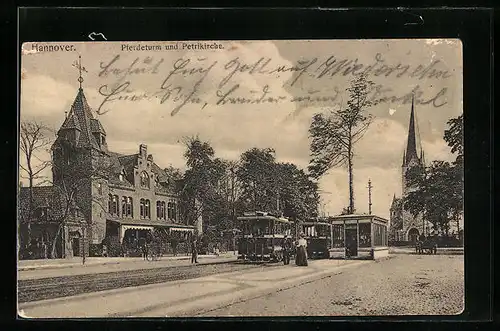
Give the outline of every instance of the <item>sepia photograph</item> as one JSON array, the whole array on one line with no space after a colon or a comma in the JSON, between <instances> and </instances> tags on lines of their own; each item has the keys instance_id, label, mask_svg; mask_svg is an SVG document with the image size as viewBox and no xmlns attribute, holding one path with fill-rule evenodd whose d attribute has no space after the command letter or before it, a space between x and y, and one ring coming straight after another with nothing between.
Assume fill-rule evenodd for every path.
<instances>
[{"instance_id":1,"label":"sepia photograph","mask_svg":"<svg viewBox=\"0 0 500 331\"><path fill-rule=\"evenodd\" d=\"M147 317L180 318L307 316L429 316L460 315L464 310L464 175L462 45L459 39L345 39L341 40L299 40L111 42L28 42L21 45L18 159L17 282L17 310L20 318L128 318Z\"/></svg>"}]
</instances>

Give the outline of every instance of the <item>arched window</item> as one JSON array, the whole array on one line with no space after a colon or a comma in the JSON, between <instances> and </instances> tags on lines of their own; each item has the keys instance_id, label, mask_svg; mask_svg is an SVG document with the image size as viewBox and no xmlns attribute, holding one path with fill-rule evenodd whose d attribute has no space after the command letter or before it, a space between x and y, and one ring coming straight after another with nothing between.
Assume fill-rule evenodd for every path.
<instances>
[{"instance_id":1,"label":"arched window","mask_svg":"<svg viewBox=\"0 0 500 331\"><path fill-rule=\"evenodd\" d=\"M150 218L150 201L146 199L141 199L140 202L140 214L141 218Z\"/></svg>"},{"instance_id":2,"label":"arched window","mask_svg":"<svg viewBox=\"0 0 500 331\"><path fill-rule=\"evenodd\" d=\"M119 198L117 195L113 195L109 194L109 204L108 202L109 213L112 215L119 215Z\"/></svg>"},{"instance_id":3,"label":"arched window","mask_svg":"<svg viewBox=\"0 0 500 331\"><path fill-rule=\"evenodd\" d=\"M157 201L157 218L162 220L165 219L166 215L165 206L165 202L161 201Z\"/></svg>"},{"instance_id":4,"label":"arched window","mask_svg":"<svg viewBox=\"0 0 500 331\"><path fill-rule=\"evenodd\" d=\"M144 208L145 206L145 201L144 199L140 199L140 217L142 218L146 217L144 216L145 214Z\"/></svg>"},{"instance_id":5,"label":"arched window","mask_svg":"<svg viewBox=\"0 0 500 331\"><path fill-rule=\"evenodd\" d=\"M172 202L168 202L167 206L168 218L170 220L172 220L173 219L172 214Z\"/></svg>"},{"instance_id":6,"label":"arched window","mask_svg":"<svg viewBox=\"0 0 500 331\"><path fill-rule=\"evenodd\" d=\"M122 197L121 207L122 209L122 215L123 217L127 215L127 197Z\"/></svg>"},{"instance_id":7,"label":"arched window","mask_svg":"<svg viewBox=\"0 0 500 331\"><path fill-rule=\"evenodd\" d=\"M150 202L151 201L147 200L145 202L145 209L146 213L145 218L150 218L151 216Z\"/></svg>"},{"instance_id":8,"label":"arched window","mask_svg":"<svg viewBox=\"0 0 500 331\"><path fill-rule=\"evenodd\" d=\"M131 197L127 197L126 215L126 216L133 217L133 199Z\"/></svg>"},{"instance_id":9,"label":"arched window","mask_svg":"<svg viewBox=\"0 0 500 331\"><path fill-rule=\"evenodd\" d=\"M141 174L140 179L141 187L146 188L150 188L150 183L149 174L148 176L147 172L143 171Z\"/></svg>"},{"instance_id":10,"label":"arched window","mask_svg":"<svg viewBox=\"0 0 500 331\"><path fill-rule=\"evenodd\" d=\"M112 213L112 199L113 199L111 194L109 194L108 197L108 211L111 215Z\"/></svg>"},{"instance_id":11,"label":"arched window","mask_svg":"<svg viewBox=\"0 0 500 331\"><path fill-rule=\"evenodd\" d=\"M174 202L172 202L172 218L175 222L177 219L177 204Z\"/></svg>"}]
</instances>

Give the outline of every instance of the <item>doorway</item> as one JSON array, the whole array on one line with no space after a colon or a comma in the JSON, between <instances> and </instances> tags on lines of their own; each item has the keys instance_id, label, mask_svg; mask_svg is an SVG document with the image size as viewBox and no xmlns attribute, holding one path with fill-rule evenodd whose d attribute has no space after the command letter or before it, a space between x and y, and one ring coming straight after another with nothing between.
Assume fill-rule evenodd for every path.
<instances>
[{"instance_id":1,"label":"doorway","mask_svg":"<svg viewBox=\"0 0 500 331\"><path fill-rule=\"evenodd\" d=\"M80 256L80 238L76 237L73 237L72 240L72 246L73 256Z\"/></svg>"},{"instance_id":2,"label":"doorway","mask_svg":"<svg viewBox=\"0 0 500 331\"><path fill-rule=\"evenodd\" d=\"M346 228L346 257L356 257L358 254L358 236L357 227L355 228Z\"/></svg>"}]
</instances>

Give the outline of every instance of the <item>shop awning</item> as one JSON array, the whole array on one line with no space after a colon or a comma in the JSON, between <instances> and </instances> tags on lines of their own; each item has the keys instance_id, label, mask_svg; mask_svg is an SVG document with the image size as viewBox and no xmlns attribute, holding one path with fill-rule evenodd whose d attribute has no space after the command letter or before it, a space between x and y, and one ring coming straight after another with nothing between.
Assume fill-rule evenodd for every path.
<instances>
[{"instance_id":1,"label":"shop awning","mask_svg":"<svg viewBox=\"0 0 500 331\"><path fill-rule=\"evenodd\" d=\"M146 227L153 228L155 227L170 228L195 229L195 226L188 225L160 220L155 220L133 219L109 219L109 221L115 222L122 226Z\"/></svg>"},{"instance_id":2,"label":"shop awning","mask_svg":"<svg viewBox=\"0 0 500 331\"><path fill-rule=\"evenodd\" d=\"M114 219L109 221L118 223L120 226L120 242L122 242L126 231L129 230L144 230L151 231L157 228L161 228L167 232L175 231L187 233L194 233L195 227L187 225L168 222L157 220L126 220Z\"/></svg>"},{"instance_id":3,"label":"shop awning","mask_svg":"<svg viewBox=\"0 0 500 331\"><path fill-rule=\"evenodd\" d=\"M129 229L138 230L152 230L155 228L151 226L147 226L131 225L122 225L123 232Z\"/></svg>"},{"instance_id":4,"label":"shop awning","mask_svg":"<svg viewBox=\"0 0 500 331\"><path fill-rule=\"evenodd\" d=\"M194 229L192 228L184 228L174 227L170 227L169 230L170 232L174 231L179 232L187 232L194 233Z\"/></svg>"}]
</instances>

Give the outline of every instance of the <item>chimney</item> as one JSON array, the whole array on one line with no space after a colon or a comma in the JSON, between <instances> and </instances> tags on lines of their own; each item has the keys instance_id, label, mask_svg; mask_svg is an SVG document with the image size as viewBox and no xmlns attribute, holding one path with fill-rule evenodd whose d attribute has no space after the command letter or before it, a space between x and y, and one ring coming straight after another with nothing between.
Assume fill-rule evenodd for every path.
<instances>
[{"instance_id":1,"label":"chimney","mask_svg":"<svg viewBox=\"0 0 500 331\"><path fill-rule=\"evenodd\" d=\"M139 153L141 158L146 159L147 157L147 145L143 144L140 144L140 146Z\"/></svg>"}]
</instances>

